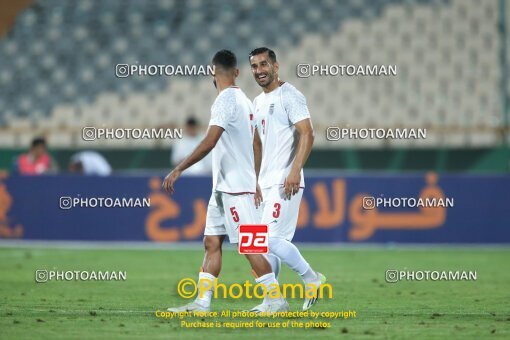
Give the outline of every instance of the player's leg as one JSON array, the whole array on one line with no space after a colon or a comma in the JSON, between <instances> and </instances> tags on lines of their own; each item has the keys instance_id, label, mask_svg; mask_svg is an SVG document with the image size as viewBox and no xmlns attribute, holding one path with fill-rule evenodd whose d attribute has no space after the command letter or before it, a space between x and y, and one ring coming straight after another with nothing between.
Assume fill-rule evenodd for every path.
<instances>
[{"instance_id":1,"label":"player's leg","mask_svg":"<svg viewBox=\"0 0 510 340\"><path fill-rule=\"evenodd\" d=\"M211 274L216 277L218 277L220 273L222 264L222 244L226 235L205 235L203 241L205 253L203 263L201 268L201 272L205 272Z\"/></svg>"},{"instance_id":2,"label":"player's leg","mask_svg":"<svg viewBox=\"0 0 510 340\"><path fill-rule=\"evenodd\" d=\"M305 285L305 291L313 290L315 294L305 295L305 298L303 306L303 310L307 310L313 306L316 303L319 296L320 286L326 282L326 277L322 274L313 270L309 264L304 258L296 246L287 240L282 238L274 237L269 237L269 250L273 253L293 270L300 275Z\"/></svg>"},{"instance_id":3,"label":"player's leg","mask_svg":"<svg viewBox=\"0 0 510 340\"><path fill-rule=\"evenodd\" d=\"M213 193L210 199L207 212L206 222L206 226L204 234L204 246L205 254L198 280L199 287L201 281L206 288L212 287L209 289L205 289L202 293L198 293L194 301L181 307L173 308L168 308L168 311L178 312L187 311L208 311L210 307L214 284L221 270L222 256L222 244L227 233L223 223L224 219L223 208L217 194Z\"/></svg>"},{"instance_id":4,"label":"player's leg","mask_svg":"<svg viewBox=\"0 0 510 340\"><path fill-rule=\"evenodd\" d=\"M204 235L204 242L205 253L203 262L199 276L199 287L202 281L204 286L212 289L207 289L203 292L198 294L194 302L203 307L208 308L210 307L214 284L221 271L222 259L222 244L226 235Z\"/></svg>"},{"instance_id":5,"label":"player's leg","mask_svg":"<svg viewBox=\"0 0 510 340\"><path fill-rule=\"evenodd\" d=\"M260 277L273 272L270 265L266 258L260 254L245 254L245 256L249 262L253 271L257 277Z\"/></svg>"},{"instance_id":6,"label":"player's leg","mask_svg":"<svg viewBox=\"0 0 510 340\"><path fill-rule=\"evenodd\" d=\"M325 277L321 274L314 271L295 245L290 242L294 236L299 212L299 207L302 197L303 191L301 190L289 199L284 200L283 189L278 186L273 186L265 198L266 204L263 214L262 223L269 225L269 249L270 253L276 256L291 269L300 275L305 285L305 289L311 289L316 286L316 296L321 284L325 283ZM316 303L317 299L315 296L311 298L306 298L302 309L307 310Z\"/></svg>"},{"instance_id":7,"label":"player's leg","mask_svg":"<svg viewBox=\"0 0 510 340\"><path fill-rule=\"evenodd\" d=\"M252 312L266 313L284 311L289 311L289 306L285 299L279 295L274 297L269 294L270 291L276 290L280 291L278 282L272 269L270 264L265 256L261 254L245 254L251 266L253 271L257 276L255 280L256 284L260 284L265 287L266 295L262 303L251 309Z\"/></svg>"},{"instance_id":8,"label":"player's leg","mask_svg":"<svg viewBox=\"0 0 510 340\"><path fill-rule=\"evenodd\" d=\"M281 262L280 258L275 255L271 253L267 253L269 254L265 254L265 256L270 265L272 270L275 275L276 279L278 279L281 267Z\"/></svg>"},{"instance_id":9,"label":"player's leg","mask_svg":"<svg viewBox=\"0 0 510 340\"><path fill-rule=\"evenodd\" d=\"M274 272L276 279L278 279L281 267L281 261L276 255L270 253L266 254L265 253L266 258L270 264L273 272ZM262 223L263 213L265 205L265 201L263 200L258 208L255 210L257 223ZM263 197L264 197L269 193L269 189L263 189L262 192Z\"/></svg>"},{"instance_id":10,"label":"player's leg","mask_svg":"<svg viewBox=\"0 0 510 340\"><path fill-rule=\"evenodd\" d=\"M230 242L235 244L238 243L238 231L239 225L256 223L257 219L255 211L254 199L252 194L246 194L236 195L222 194L225 214L225 223ZM264 285L267 293L268 292L277 288L279 292L279 284L266 257L262 254L244 254L251 265L253 271L256 275L256 283ZM287 302L280 296L274 297L266 295L262 304L251 310L257 312L268 312L287 311L289 307ZM234 211L237 213L230 213Z\"/></svg>"},{"instance_id":11,"label":"player's leg","mask_svg":"<svg viewBox=\"0 0 510 340\"><path fill-rule=\"evenodd\" d=\"M272 186L265 197L266 204L263 214L262 223L268 225L269 229L269 249L270 253L278 257L288 266L302 277L305 283L311 278L315 278L314 272L296 247L290 241L293 237L295 232L299 210L299 206L302 196L302 189L289 200L285 200L283 196L283 189L278 186Z\"/></svg>"}]
</instances>

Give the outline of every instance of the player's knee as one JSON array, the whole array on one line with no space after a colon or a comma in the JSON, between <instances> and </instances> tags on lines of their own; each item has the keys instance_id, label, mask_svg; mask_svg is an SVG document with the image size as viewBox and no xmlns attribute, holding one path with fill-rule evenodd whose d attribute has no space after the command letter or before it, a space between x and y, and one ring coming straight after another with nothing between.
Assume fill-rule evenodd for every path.
<instances>
[{"instance_id":1,"label":"player's knee","mask_svg":"<svg viewBox=\"0 0 510 340\"><path fill-rule=\"evenodd\" d=\"M203 241L205 250L208 253L212 253L219 252L221 249L221 243L222 243L220 238L215 236L205 236Z\"/></svg>"},{"instance_id":2,"label":"player's knee","mask_svg":"<svg viewBox=\"0 0 510 340\"><path fill-rule=\"evenodd\" d=\"M280 238L270 237L268 239L269 253L274 255L275 256L280 257L279 253L281 240Z\"/></svg>"}]
</instances>

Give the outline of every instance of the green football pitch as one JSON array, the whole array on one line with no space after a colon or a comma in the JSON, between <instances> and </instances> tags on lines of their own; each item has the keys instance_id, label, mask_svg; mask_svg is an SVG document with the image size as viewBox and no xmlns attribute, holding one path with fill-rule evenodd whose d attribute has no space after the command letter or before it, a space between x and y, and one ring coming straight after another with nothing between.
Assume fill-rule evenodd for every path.
<instances>
[{"instance_id":1,"label":"green football pitch","mask_svg":"<svg viewBox=\"0 0 510 340\"><path fill-rule=\"evenodd\" d=\"M510 249L473 247L389 248L353 247L339 248L303 248L302 252L315 269L325 274L333 288L333 298L322 299L312 310L318 312L356 311L356 317L333 319L320 318L315 320L327 323L319 327L303 328L299 326L283 328L262 327L258 328L186 328L181 325L182 320L157 318L155 311L189 302L179 296L176 288L179 281L186 277L196 278L203 254L200 249L169 250L157 249L130 250L98 249L0 248L0 339L47 338L198 338L211 337L225 339L244 337L261 339L312 338L421 338L425 339L442 338L510 338ZM403 281L388 284L385 280L385 272L392 269L414 271L476 271L476 281ZM35 270L82 271L126 271L126 281L53 281L42 283L35 283ZM230 248L224 251L224 263L220 280L227 285L253 280L246 260ZM235 299L213 299L212 311L239 311L252 307L259 302L245 298ZM303 325L312 319L295 317L274 319L258 318L259 324L285 324ZM280 283L298 283L298 277L284 266L280 279ZM213 320L217 326L236 321L251 322L255 319L232 319L225 316ZM301 310L302 300L288 299L292 311ZM210 318L194 317L185 321L210 322Z\"/></svg>"}]
</instances>

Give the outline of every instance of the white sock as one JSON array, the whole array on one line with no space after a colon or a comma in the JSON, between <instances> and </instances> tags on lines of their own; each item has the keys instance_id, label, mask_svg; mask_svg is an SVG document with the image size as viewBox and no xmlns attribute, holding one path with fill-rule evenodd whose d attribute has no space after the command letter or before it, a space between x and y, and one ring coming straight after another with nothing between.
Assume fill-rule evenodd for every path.
<instances>
[{"instance_id":1,"label":"white sock","mask_svg":"<svg viewBox=\"0 0 510 340\"><path fill-rule=\"evenodd\" d=\"M278 290L279 290L279 286L278 282L275 277L275 273L271 272L255 279L256 283L264 285L266 288L266 293L267 293L264 299L264 302L268 303L282 299L282 297L281 296L275 297L270 296L270 291L274 291L275 289L275 285L278 286Z\"/></svg>"},{"instance_id":2,"label":"white sock","mask_svg":"<svg viewBox=\"0 0 510 340\"><path fill-rule=\"evenodd\" d=\"M214 282L216 278L216 277L209 273L204 272L200 272L199 274L199 278L198 287L200 287L200 283L201 280L207 280L202 284L206 286L212 285L210 289L203 292L202 297L200 295L200 288L199 289L195 302L199 304L204 307L210 307L212 295L214 290Z\"/></svg>"},{"instance_id":3,"label":"white sock","mask_svg":"<svg viewBox=\"0 0 510 340\"><path fill-rule=\"evenodd\" d=\"M267 255L266 253L266 258L270 264L273 272L274 272L275 276L276 279L278 280L280 270L281 266L281 260L276 256L274 254L268 253Z\"/></svg>"},{"instance_id":4,"label":"white sock","mask_svg":"<svg viewBox=\"0 0 510 340\"><path fill-rule=\"evenodd\" d=\"M305 283L308 283L317 279L317 276L308 263L300 253L296 246L290 242L284 239L280 238L273 238L269 237L269 251L275 255L279 258L293 270L299 274L302 278Z\"/></svg>"},{"instance_id":5,"label":"white sock","mask_svg":"<svg viewBox=\"0 0 510 340\"><path fill-rule=\"evenodd\" d=\"M314 281L318 279L318 277L316 273L310 268L304 273L300 275L305 283L309 283Z\"/></svg>"}]
</instances>

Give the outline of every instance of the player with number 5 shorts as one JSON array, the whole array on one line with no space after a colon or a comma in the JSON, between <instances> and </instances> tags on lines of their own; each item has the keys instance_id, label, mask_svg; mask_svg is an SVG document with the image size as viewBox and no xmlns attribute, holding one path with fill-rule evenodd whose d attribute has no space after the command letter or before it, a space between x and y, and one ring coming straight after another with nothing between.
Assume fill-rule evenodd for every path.
<instances>
[{"instance_id":1,"label":"player with number 5 shorts","mask_svg":"<svg viewBox=\"0 0 510 340\"><path fill-rule=\"evenodd\" d=\"M305 298L302 310L307 310L316 303L321 284L326 282L324 275L314 271L291 241L295 233L301 199L305 185L303 175L303 167L310 153L314 141L313 129L305 98L294 86L280 80L278 76L279 65L274 52L266 47L254 49L250 54L249 59L252 73L258 85L263 88L263 92L254 99L256 129L254 143L256 172L263 199L260 220L262 224L267 224L269 231L269 252L268 259L277 278L281 260L301 276L305 284L305 288L311 287L317 290L313 297ZM264 309L264 305L259 305L252 310Z\"/></svg>"},{"instance_id":2,"label":"player with number 5 shorts","mask_svg":"<svg viewBox=\"0 0 510 340\"><path fill-rule=\"evenodd\" d=\"M252 224L256 222L256 205L260 202L256 195L257 187L254 159L253 140L253 108L251 102L240 88L234 84L239 72L235 55L227 50L221 50L215 54L212 61L214 73L213 82L218 91L218 95L211 109L211 117L207 134L193 152L180 163L165 178L163 186L166 191L174 194L174 184L183 171L202 159L212 150L213 172L213 190L208 206L204 240L205 254L199 278L199 287L209 287L199 291L195 300L183 306L167 309L174 312L199 311L209 311L215 283L221 269L222 243L227 234L231 243L238 243L238 227L243 224ZM278 282L266 257L261 254L245 254L256 276L256 282L265 286L267 292L278 287ZM264 299L264 308L261 312L270 313L288 310L288 303L281 296L272 296L268 294Z\"/></svg>"}]
</instances>

